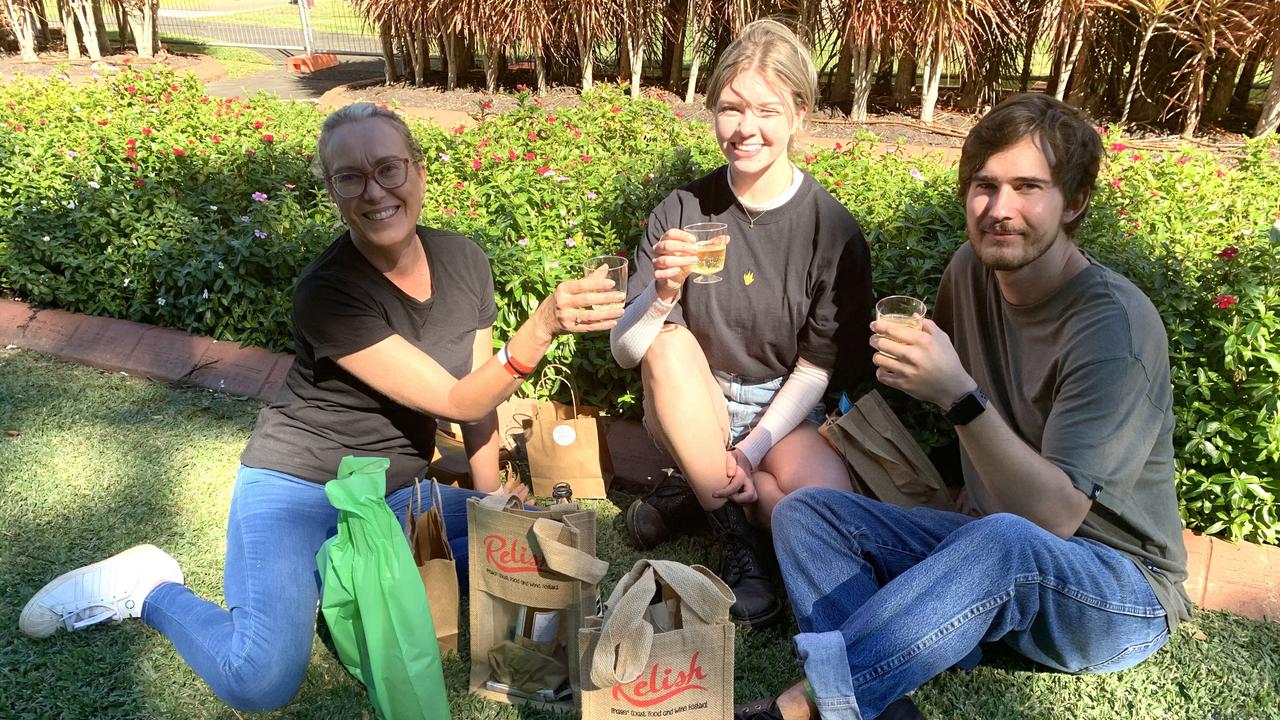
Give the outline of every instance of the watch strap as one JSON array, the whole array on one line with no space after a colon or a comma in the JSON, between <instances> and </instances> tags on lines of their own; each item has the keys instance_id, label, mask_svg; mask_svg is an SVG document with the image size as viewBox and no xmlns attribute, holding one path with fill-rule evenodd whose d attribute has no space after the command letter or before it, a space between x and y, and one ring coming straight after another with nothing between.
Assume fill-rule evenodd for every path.
<instances>
[{"instance_id":1,"label":"watch strap","mask_svg":"<svg viewBox=\"0 0 1280 720\"><path fill-rule=\"evenodd\" d=\"M956 400L944 414L945 418L954 426L966 425L984 412L989 402L988 398L979 387L975 388Z\"/></svg>"}]
</instances>

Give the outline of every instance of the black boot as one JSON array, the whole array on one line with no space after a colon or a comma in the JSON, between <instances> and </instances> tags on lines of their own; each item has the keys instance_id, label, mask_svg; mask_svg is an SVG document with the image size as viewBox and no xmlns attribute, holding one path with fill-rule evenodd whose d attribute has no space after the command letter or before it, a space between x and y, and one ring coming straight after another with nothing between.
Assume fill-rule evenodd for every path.
<instances>
[{"instance_id":1,"label":"black boot","mask_svg":"<svg viewBox=\"0 0 1280 720\"><path fill-rule=\"evenodd\" d=\"M713 533L720 542L721 550L720 577L735 594L736 600L730 609L731 618L735 624L748 627L765 627L780 619L782 612L782 605L753 543L753 532L740 505L729 500L718 509L707 513Z\"/></svg>"},{"instance_id":2,"label":"black boot","mask_svg":"<svg viewBox=\"0 0 1280 720\"><path fill-rule=\"evenodd\" d=\"M629 535L634 545L639 549L646 550L684 534L691 534L707 531L706 516L691 488L683 476L676 470L666 469L662 478L648 495L633 502L626 513L626 523Z\"/></svg>"}]
</instances>

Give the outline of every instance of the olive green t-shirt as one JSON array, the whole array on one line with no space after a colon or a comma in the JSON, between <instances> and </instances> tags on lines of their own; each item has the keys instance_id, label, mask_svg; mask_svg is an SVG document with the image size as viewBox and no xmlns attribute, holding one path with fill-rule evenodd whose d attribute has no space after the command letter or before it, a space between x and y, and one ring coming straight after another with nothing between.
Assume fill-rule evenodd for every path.
<instances>
[{"instance_id":1,"label":"olive green t-shirt","mask_svg":"<svg viewBox=\"0 0 1280 720\"><path fill-rule=\"evenodd\" d=\"M1045 300L1028 306L1013 306L1004 300L992 271L983 266L967 243L959 249L944 273L934 319L950 337L962 363L1015 433L1044 458L1058 467L1094 502L1075 536L1102 543L1131 557L1146 577L1167 614L1170 630L1189 616L1191 604L1183 588L1187 559L1174 484L1173 415L1167 337L1160 316L1148 298L1126 278L1094 261ZM991 505L963 447L962 466L970 496L981 511Z\"/></svg>"}]
</instances>

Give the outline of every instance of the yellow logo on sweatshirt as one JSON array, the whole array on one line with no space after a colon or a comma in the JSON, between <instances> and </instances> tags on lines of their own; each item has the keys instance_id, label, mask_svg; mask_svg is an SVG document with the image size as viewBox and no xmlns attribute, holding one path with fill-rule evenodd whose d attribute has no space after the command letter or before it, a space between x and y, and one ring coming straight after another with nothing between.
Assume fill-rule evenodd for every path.
<instances>
[{"instance_id":1,"label":"yellow logo on sweatshirt","mask_svg":"<svg viewBox=\"0 0 1280 720\"><path fill-rule=\"evenodd\" d=\"M743 274L743 281L744 285L748 286L752 284L755 280L754 273L749 271Z\"/></svg>"}]
</instances>

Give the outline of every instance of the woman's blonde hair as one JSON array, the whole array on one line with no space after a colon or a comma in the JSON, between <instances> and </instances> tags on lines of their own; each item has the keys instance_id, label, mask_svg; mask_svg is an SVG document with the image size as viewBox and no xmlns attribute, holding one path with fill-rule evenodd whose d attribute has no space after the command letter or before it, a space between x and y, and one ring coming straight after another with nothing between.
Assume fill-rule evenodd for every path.
<instances>
[{"instance_id":1,"label":"woman's blonde hair","mask_svg":"<svg viewBox=\"0 0 1280 720\"><path fill-rule=\"evenodd\" d=\"M329 114L323 123L317 143L316 163L312 170L321 177L327 176L329 168L327 153L327 147L332 135L338 128L367 119L378 118L388 121L403 138L409 151L410 159L416 163L422 161L424 156L420 147L412 135L410 128L400 116L386 107L366 102L360 102L347 105Z\"/></svg>"},{"instance_id":2,"label":"woman's blonde hair","mask_svg":"<svg viewBox=\"0 0 1280 720\"><path fill-rule=\"evenodd\" d=\"M815 108L818 95L818 77L810 52L790 28L777 21L765 19L750 23L723 53L708 83L706 95L706 107L714 113L723 90L731 81L743 73L755 70L779 86L774 90L791 95L793 107L810 112ZM796 132L792 133L788 150L796 150Z\"/></svg>"}]
</instances>

